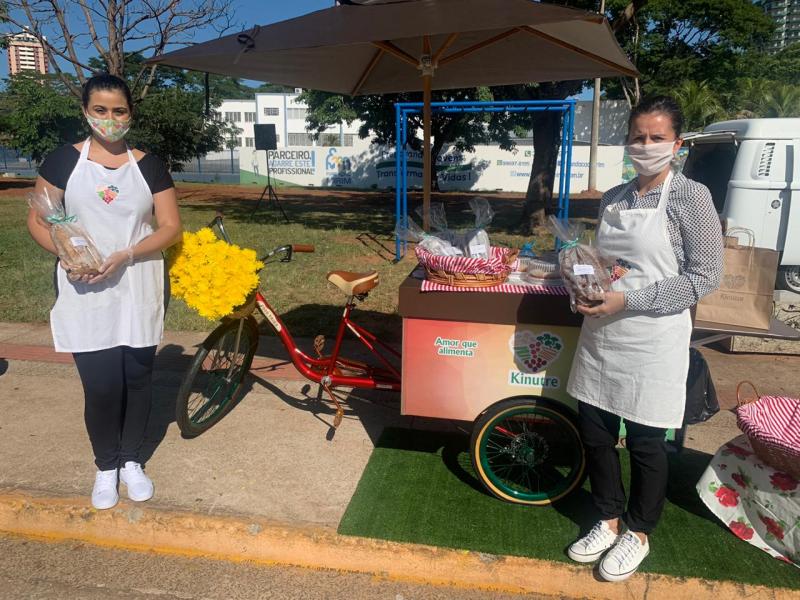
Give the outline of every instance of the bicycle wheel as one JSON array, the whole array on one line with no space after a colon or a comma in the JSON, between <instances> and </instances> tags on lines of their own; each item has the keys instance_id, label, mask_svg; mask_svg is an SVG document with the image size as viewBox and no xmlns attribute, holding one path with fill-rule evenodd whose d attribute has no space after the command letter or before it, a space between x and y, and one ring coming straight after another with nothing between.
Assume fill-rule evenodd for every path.
<instances>
[{"instance_id":1,"label":"bicycle wheel","mask_svg":"<svg viewBox=\"0 0 800 600\"><path fill-rule=\"evenodd\" d=\"M585 469L584 449L576 426L576 419L566 406L534 397L520 397L501 401L491 407L477 419L471 437L470 447L473 467L482 483L493 495L510 502L533 505L544 505L552 503L568 494L583 482Z\"/></svg>"},{"instance_id":2,"label":"bicycle wheel","mask_svg":"<svg viewBox=\"0 0 800 600\"><path fill-rule=\"evenodd\" d=\"M176 406L176 421L184 437L196 437L214 425L234 406L237 393L245 376L251 365L258 344L258 332L255 318L250 317L228 321L217 327L206 339L198 350L179 390Z\"/></svg>"}]
</instances>

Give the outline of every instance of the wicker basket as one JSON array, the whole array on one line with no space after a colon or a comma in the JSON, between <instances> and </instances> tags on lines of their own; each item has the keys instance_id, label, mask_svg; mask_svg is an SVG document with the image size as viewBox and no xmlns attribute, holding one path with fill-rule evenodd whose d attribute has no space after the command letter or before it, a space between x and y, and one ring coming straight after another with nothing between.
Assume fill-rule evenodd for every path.
<instances>
[{"instance_id":1,"label":"wicker basket","mask_svg":"<svg viewBox=\"0 0 800 600\"><path fill-rule=\"evenodd\" d=\"M244 303L234 308L232 312L224 318L228 319L239 319L244 318L252 314L255 309L256 303L256 295L255 290L250 293Z\"/></svg>"},{"instance_id":2,"label":"wicker basket","mask_svg":"<svg viewBox=\"0 0 800 600\"><path fill-rule=\"evenodd\" d=\"M489 260L473 258L457 257L442 257L434 255L417 246L415 251L420 264L425 268L428 280L437 283L457 287L473 288L480 287L489 287L502 284L506 281L514 263L520 251L506 248L492 247L492 256Z\"/></svg>"},{"instance_id":3,"label":"wicker basket","mask_svg":"<svg viewBox=\"0 0 800 600\"><path fill-rule=\"evenodd\" d=\"M772 468L790 475L794 478L800 480L800 449L794 452L770 441L765 440L744 430L740 422L739 427L744 431L756 456ZM737 386L736 392L737 398L737 409L746 405L757 402L761 398L753 383L746 381L742 381ZM751 387L754 393L754 397L749 399L743 399L741 393L744 385Z\"/></svg>"}]
</instances>

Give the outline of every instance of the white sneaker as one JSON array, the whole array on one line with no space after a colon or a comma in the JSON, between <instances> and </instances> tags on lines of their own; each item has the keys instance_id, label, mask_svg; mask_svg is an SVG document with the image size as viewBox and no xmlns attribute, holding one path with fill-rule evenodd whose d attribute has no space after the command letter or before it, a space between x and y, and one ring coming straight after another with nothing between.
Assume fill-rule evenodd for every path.
<instances>
[{"instance_id":1,"label":"white sneaker","mask_svg":"<svg viewBox=\"0 0 800 600\"><path fill-rule=\"evenodd\" d=\"M571 560L581 563L589 563L595 561L619 539L619 535L613 532L606 521L601 520L593 526L591 530L584 536L572 544L568 549L567 554Z\"/></svg>"},{"instance_id":2,"label":"white sneaker","mask_svg":"<svg viewBox=\"0 0 800 600\"><path fill-rule=\"evenodd\" d=\"M642 543L637 535L631 531L627 531L606 555L599 565L599 573L605 580L614 582L624 580L631 576L638 568L640 564L649 554L649 540Z\"/></svg>"},{"instance_id":3,"label":"white sneaker","mask_svg":"<svg viewBox=\"0 0 800 600\"><path fill-rule=\"evenodd\" d=\"M119 498L117 489L118 485L118 480L117 469L103 471L97 471L92 493L91 498L93 508L100 510L113 508L117 503Z\"/></svg>"},{"instance_id":4,"label":"white sneaker","mask_svg":"<svg viewBox=\"0 0 800 600\"><path fill-rule=\"evenodd\" d=\"M146 501L153 497L154 487L152 481L144 472L140 464L129 460L119 472L120 479L127 487L127 494L129 499L135 501Z\"/></svg>"}]
</instances>

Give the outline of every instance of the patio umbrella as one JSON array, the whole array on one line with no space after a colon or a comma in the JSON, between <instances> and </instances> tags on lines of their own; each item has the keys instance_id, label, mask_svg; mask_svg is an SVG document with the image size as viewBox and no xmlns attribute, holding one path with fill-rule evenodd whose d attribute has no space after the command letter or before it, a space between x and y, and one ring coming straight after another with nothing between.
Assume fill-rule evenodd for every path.
<instances>
[{"instance_id":1,"label":"patio umbrella","mask_svg":"<svg viewBox=\"0 0 800 600\"><path fill-rule=\"evenodd\" d=\"M150 59L152 63L292 86L351 95L423 91L424 154L423 213L428 217L430 201L430 103L432 90L617 76L637 76L636 69L621 50L605 18L598 14L524 0L364 0L358 4L353 0L345 4L181 49Z\"/></svg>"}]
</instances>

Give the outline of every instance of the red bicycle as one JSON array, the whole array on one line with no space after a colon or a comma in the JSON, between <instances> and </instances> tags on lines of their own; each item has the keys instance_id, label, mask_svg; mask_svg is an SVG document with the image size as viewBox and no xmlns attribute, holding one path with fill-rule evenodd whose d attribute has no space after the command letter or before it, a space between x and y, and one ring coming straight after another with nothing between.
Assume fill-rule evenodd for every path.
<instances>
[{"instance_id":1,"label":"red bicycle","mask_svg":"<svg viewBox=\"0 0 800 600\"><path fill-rule=\"evenodd\" d=\"M184 437L196 437L217 423L235 404L244 378L251 366L258 345L259 331L254 314L260 313L281 340L297 370L310 381L320 384L335 406L334 429L340 425L344 412L332 388L345 387L399 391L401 379L399 365L400 353L355 322L350 315L359 300L363 302L380 281L376 271L362 273L331 271L326 279L341 290L347 298L331 355L323 354L324 338L318 335L314 342L315 358L300 349L286 326L259 289L253 292L245 303L225 319L201 344L179 390L176 407L176 421ZM362 343L378 361L374 365L341 356L342 343L347 330ZM284 245L276 248L259 260L267 264L276 256L282 262L289 262L295 252L314 252L312 245ZM224 227L222 215L218 214L208 227L218 227L222 239L231 243Z\"/></svg>"}]
</instances>

